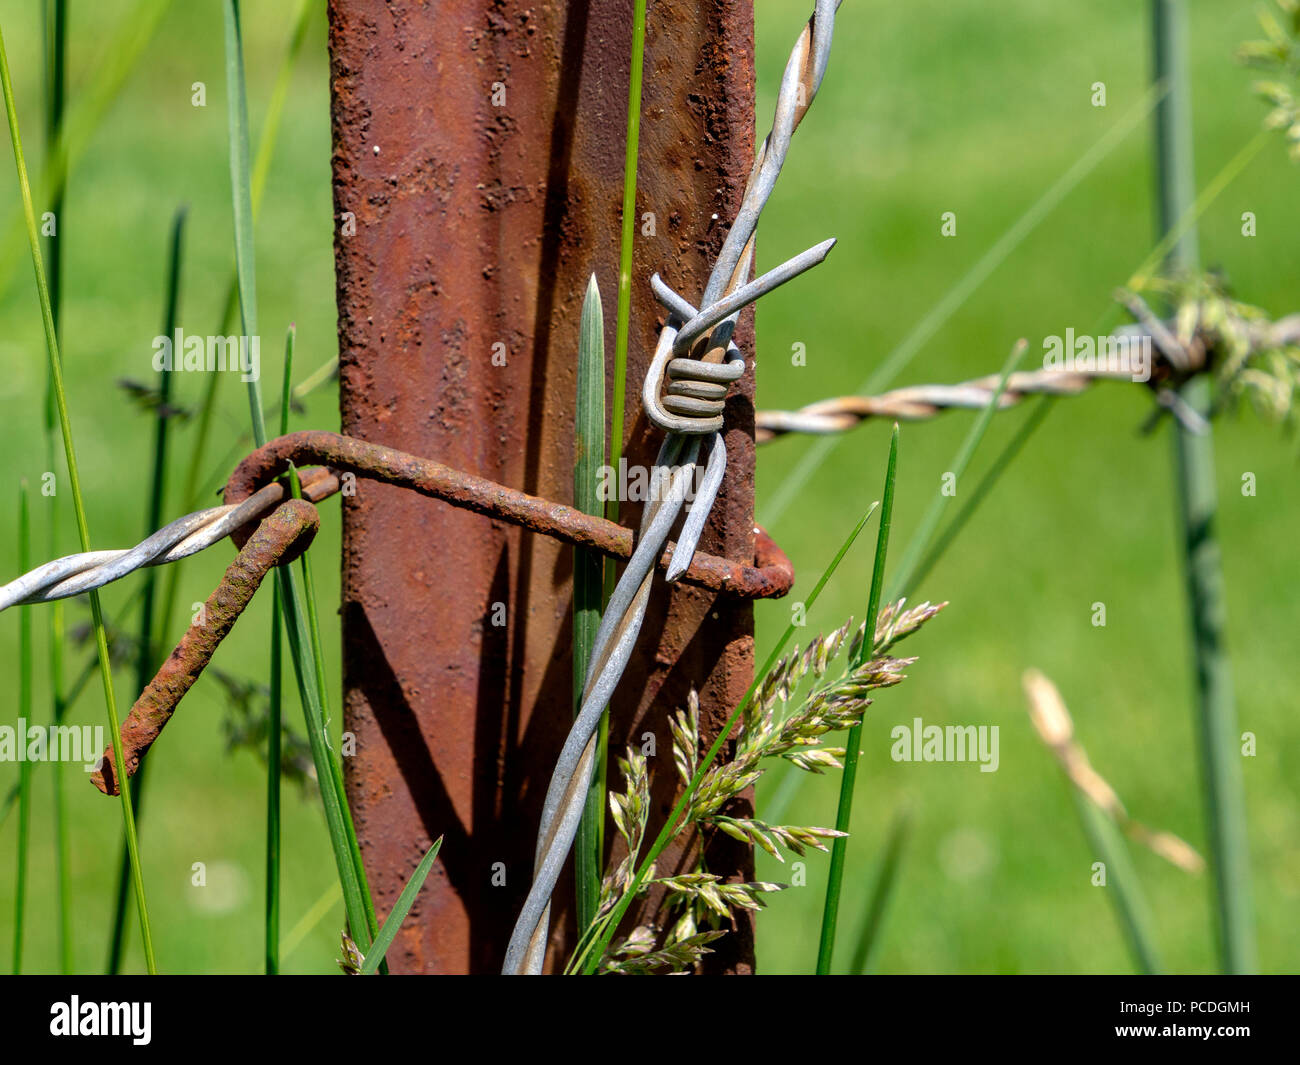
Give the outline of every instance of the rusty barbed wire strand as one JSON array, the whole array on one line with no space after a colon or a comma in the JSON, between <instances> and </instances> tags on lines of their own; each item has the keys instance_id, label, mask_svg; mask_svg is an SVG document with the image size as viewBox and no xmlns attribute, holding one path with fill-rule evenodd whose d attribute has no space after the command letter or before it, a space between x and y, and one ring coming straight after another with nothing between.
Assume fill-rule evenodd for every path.
<instances>
[{"instance_id":1,"label":"rusty barbed wire strand","mask_svg":"<svg viewBox=\"0 0 1300 1065\"><path fill-rule=\"evenodd\" d=\"M233 538L241 549L205 606L205 624L191 627L138 699L121 731L129 778L249 602L269 568L298 557L320 522L314 504L340 491L342 475L349 474L401 487L622 560L634 555L633 531L608 521L394 449L328 432L306 431L279 437L247 456L230 476L225 491L226 504L181 518L130 551L92 552L57 560L0 589L11 601L36 584L31 601L43 601L67 595L68 572L97 586L122 578L126 560L136 569L177 560L203 548L195 545L199 536L214 544L218 535ZM756 528L753 566L697 552L682 578L703 588L745 598L780 597L788 592L795 578L791 562L760 526ZM286 500L278 477L292 465L299 469L304 501ZM655 564L669 570L680 555L677 545L667 544ZM91 779L102 792L117 794L110 767L107 777L102 769ZM173 548L162 534L178 529L197 529ZM682 495L687 480L680 470L672 490ZM272 507L278 508L254 526L251 522ZM300 467L315 462L329 463L328 467Z\"/></svg>"},{"instance_id":2,"label":"rusty barbed wire strand","mask_svg":"<svg viewBox=\"0 0 1300 1065\"><path fill-rule=\"evenodd\" d=\"M0 612L14 605L54 601L112 583L143 567L176 562L231 536L241 547L256 520L286 499L284 487L273 479L294 463L299 469L304 498L315 504L340 491L341 473L404 487L495 519L504 520L572 545L586 547L618 560L630 559L635 547L634 532L619 525L452 468L376 444L326 432L305 431L277 438L245 458L230 477L223 506L198 511L172 523L132 549L74 554L43 565L0 588ZM755 555L751 565L697 551L681 579L691 584L743 598L773 598L785 595L793 584L793 569L788 559L762 528L756 526ZM676 544L667 543L656 564L667 571L684 554Z\"/></svg>"},{"instance_id":3,"label":"rusty barbed wire strand","mask_svg":"<svg viewBox=\"0 0 1300 1065\"><path fill-rule=\"evenodd\" d=\"M692 476L705 437L707 454L703 488L691 508L679 541L680 555L666 575L675 581L690 559L726 470L726 451L721 432L727 387L743 373L746 365L731 336L742 307L824 259L834 241L825 241L749 284L757 223L781 170L793 133L815 97L826 69L839 0L816 0L813 14L796 42L783 74L771 131L757 152L738 211L717 258L697 310L654 275L651 289L669 311L643 384L642 404L649 421L667 432L655 462L656 471L679 462L667 499L656 499L643 509L637 550L615 587L595 637L581 704L548 786L538 833L534 879L511 936L502 970L506 974L541 974L545 956L551 898L578 829L594 767L599 722L629 658L646 612L653 576L652 563L684 503L682 470ZM670 381L664 396L659 395L666 375Z\"/></svg>"},{"instance_id":4,"label":"rusty barbed wire strand","mask_svg":"<svg viewBox=\"0 0 1300 1065\"><path fill-rule=\"evenodd\" d=\"M123 769L128 778L135 774L142 758L162 732L181 700L205 669L216 650L250 602L266 575L276 566L292 561L309 546L319 527L319 513L309 501L291 498L279 504L273 513L264 519L227 568L220 584L204 604L201 622L189 625L179 643L138 698L121 727ZM110 746L90 779L104 794L117 795L119 789Z\"/></svg>"},{"instance_id":5,"label":"rusty barbed wire strand","mask_svg":"<svg viewBox=\"0 0 1300 1065\"><path fill-rule=\"evenodd\" d=\"M792 411L770 410L756 412L756 442L765 443L790 433L827 435L847 431L874 417L911 421L926 420L953 409L982 409L989 405L1000 378L994 374L950 385L920 385L894 389L876 396L843 396L822 400ZM997 409L1011 408L1032 395L1074 396L1104 380L1133 382L1131 371L1100 368L1088 370L1045 369L1011 374ZM1172 333L1173 327L1141 313L1145 322L1114 331L1114 336L1129 339L1151 338L1154 356L1162 361L1161 374L1185 376L1203 371L1208 363L1204 345L1180 343ZM1247 324L1247 344L1256 352L1300 343L1300 315L1291 315L1275 322ZM1153 381L1157 381L1157 368L1153 365Z\"/></svg>"}]
</instances>

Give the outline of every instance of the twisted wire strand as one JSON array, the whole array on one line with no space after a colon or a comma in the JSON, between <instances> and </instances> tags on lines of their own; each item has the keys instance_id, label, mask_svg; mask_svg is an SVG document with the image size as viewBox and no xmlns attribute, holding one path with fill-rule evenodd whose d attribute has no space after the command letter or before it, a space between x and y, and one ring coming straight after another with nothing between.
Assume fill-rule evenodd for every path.
<instances>
[{"instance_id":1,"label":"twisted wire strand","mask_svg":"<svg viewBox=\"0 0 1300 1065\"><path fill-rule=\"evenodd\" d=\"M656 461L657 469L683 457L666 498L649 502L643 511L637 548L617 584L600 624L586 678L582 704L557 762L545 800L538 835L534 880L511 935L502 969L505 974L541 974L549 930L550 900L561 870L576 837L594 767L597 727L626 665L641 628L653 582L653 564L684 505L684 487L693 477L702 439L707 437L708 456L703 488L690 509L667 579L674 580L688 565L725 473L726 451L721 432L727 387L744 372L744 360L731 338L741 308L824 259L834 241L824 242L749 284L757 221L774 188L794 130L813 101L825 71L839 0L816 0L814 12L794 46L783 76L772 129L755 158L739 210L709 277L699 311L655 276L651 288L671 314L659 338L642 390L642 400L648 419L667 432ZM702 349L700 358L679 357L693 344ZM660 390L665 374L671 383L662 400Z\"/></svg>"},{"instance_id":2,"label":"twisted wire strand","mask_svg":"<svg viewBox=\"0 0 1300 1065\"><path fill-rule=\"evenodd\" d=\"M926 420L952 409L981 409L989 405L1000 378L996 373L952 385L929 384L895 389L876 396L849 395L822 400L791 411L769 410L756 412L756 443L765 443L788 433L832 434L851 430L868 419L882 417L897 420ZM1011 374L997 409L1011 408L1032 395L1074 396L1102 381L1134 381L1129 371L1099 368L1088 370L1044 369ZM1175 324L1162 322L1135 306L1143 322L1118 328L1113 335L1130 340L1150 337L1155 358L1171 371L1180 374L1202 372L1209 362L1203 340L1185 346L1174 335ZM1300 314L1293 314L1272 322L1260 321L1242 322L1242 340L1250 354L1300 345Z\"/></svg>"},{"instance_id":3,"label":"twisted wire strand","mask_svg":"<svg viewBox=\"0 0 1300 1065\"><path fill-rule=\"evenodd\" d=\"M168 564L193 555L220 541L242 526L268 513L287 497L284 487L278 483L267 485L239 504L219 506L192 513L174 521L132 548L79 553L49 562L0 587L0 612L16 605L42 603L75 596L119 580L140 568ZM338 489L337 479L323 469L303 473L303 493L310 501L316 502Z\"/></svg>"},{"instance_id":4,"label":"twisted wire strand","mask_svg":"<svg viewBox=\"0 0 1300 1065\"><path fill-rule=\"evenodd\" d=\"M960 409L973 410L988 407L995 393L1001 376L994 374L951 385L923 385L900 388L871 397L854 395L825 399L792 411L769 410L756 412L756 442L765 443L788 433L831 434L851 430L868 419L881 417L902 421L927 420L949 410ZM1131 381L1131 374L1125 372L1040 370L1011 373L997 406L999 410L1014 407L1031 395L1077 396L1102 380Z\"/></svg>"}]
</instances>

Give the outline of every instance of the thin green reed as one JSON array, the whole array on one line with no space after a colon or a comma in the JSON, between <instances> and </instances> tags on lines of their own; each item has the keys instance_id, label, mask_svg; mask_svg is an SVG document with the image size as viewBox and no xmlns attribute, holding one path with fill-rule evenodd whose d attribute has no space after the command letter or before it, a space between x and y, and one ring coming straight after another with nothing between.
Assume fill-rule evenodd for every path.
<instances>
[{"instance_id":1,"label":"thin green reed","mask_svg":"<svg viewBox=\"0 0 1300 1065\"><path fill-rule=\"evenodd\" d=\"M31 761L24 757L19 762L17 856L12 970L15 975L21 972L24 933L25 906L29 863L31 804ZM33 703L32 696L33 661L31 613L28 606L19 607L19 686L17 743L27 744L27 726L31 721ZM27 482L24 478L20 483L18 515L18 572L25 574L31 567L29 494Z\"/></svg>"},{"instance_id":2,"label":"thin green reed","mask_svg":"<svg viewBox=\"0 0 1300 1065\"><path fill-rule=\"evenodd\" d=\"M574 507L586 514L599 515L601 511L598 489L600 467L606 462L605 415L605 378L602 306L595 274L591 276L581 311L579 336L574 467ZM602 571L606 562L598 552L575 546L573 568L573 699L575 716L581 706L587 674L602 611ZM603 862L603 832L605 805L605 783L602 774L593 774L575 848L578 927L588 928L596 916Z\"/></svg>"},{"instance_id":3,"label":"thin green reed","mask_svg":"<svg viewBox=\"0 0 1300 1065\"><path fill-rule=\"evenodd\" d=\"M37 228L31 191L19 129L12 83L3 35L0 30L0 72L32 263L41 310L48 364L53 383L70 489L82 552L91 551L91 540L81 487L63 381L61 359ZM152 974L157 971L128 781L125 775L118 716L101 601L96 590L88 594L113 749L114 773L119 785L122 812L127 838L147 969Z\"/></svg>"},{"instance_id":4,"label":"thin green reed","mask_svg":"<svg viewBox=\"0 0 1300 1065\"><path fill-rule=\"evenodd\" d=\"M836 831L846 834L836 837L833 843L820 937L816 971L819 976L829 974L833 956L850 826L862 730L860 721L850 728L846 742L836 822ZM899 428L896 423L893 428L880 512L881 516L865 621L865 637L849 669L857 669L874 655L876 623L881 596L890 534L897 467Z\"/></svg>"},{"instance_id":5,"label":"thin green reed","mask_svg":"<svg viewBox=\"0 0 1300 1065\"><path fill-rule=\"evenodd\" d=\"M306 595L293 566L277 567L287 632L304 711L309 741L352 936L364 953L378 929L344 789L341 767L330 743L324 700L324 671L314 604L308 584ZM227 0L223 3L226 59L228 133L234 223L236 267L243 343L249 345L258 337L248 120L238 0ZM248 399L255 444L260 447L267 441L259 381L254 373L248 374Z\"/></svg>"},{"instance_id":6,"label":"thin green reed","mask_svg":"<svg viewBox=\"0 0 1300 1065\"><path fill-rule=\"evenodd\" d=\"M161 526L163 519L171 412L171 373L164 369L159 371L159 403L155 412L153 461L144 535L149 536ZM149 567L144 574L135 670L135 691L144 691L158 665L161 637L156 620L158 569ZM178 325L183 235L186 211L182 206L174 217L171 233L161 336L172 338ZM107 971L114 974L121 968L127 921L129 862L124 844L119 861L119 875ZM132 790L133 807L138 825L141 815L148 760L140 764L134 779Z\"/></svg>"},{"instance_id":7,"label":"thin green reed","mask_svg":"<svg viewBox=\"0 0 1300 1065\"><path fill-rule=\"evenodd\" d=\"M1125 841L1112 820L1082 791L1070 783L1069 788L1092 852L1104 866L1109 896L1122 932L1140 972L1146 975L1160 974L1162 968L1154 937L1154 923L1143 893L1138 875Z\"/></svg>"},{"instance_id":8,"label":"thin green reed","mask_svg":"<svg viewBox=\"0 0 1300 1065\"><path fill-rule=\"evenodd\" d=\"M67 160L58 149L65 117L67 0L47 0L43 10L45 49L45 186L53 191L48 201L56 224L46 237L50 301L56 336L61 335L62 271L63 256L59 228L63 223ZM56 889L60 970L66 974L72 971L70 849L62 762L55 761L51 767L53 782L52 811L55 841ZM62 725L66 709L63 685L64 613L62 601L57 601L48 608L48 673L51 696L51 716L55 725ZM55 469L58 448L57 413L52 374L47 373L44 421L47 469ZM52 499L47 509L47 558L59 557L58 509Z\"/></svg>"},{"instance_id":9,"label":"thin green reed","mask_svg":"<svg viewBox=\"0 0 1300 1065\"><path fill-rule=\"evenodd\" d=\"M1176 421L1173 427L1175 473L1194 660L1202 787L1207 816L1216 937L1221 968L1227 973L1252 973L1257 967L1244 785L1237 747L1239 739L1229 662L1224 639L1226 607L1220 549L1213 528L1217 508L1213 438L1210 429L1198 433ZM1155 142L1159 238L1181 228L1166 257L1165 270L1172 277L1187 275L1198 268L1196 225L1178 223L1195 213L1190 84L1188 77L1186 10L1181 0L1152 0L1153 77L1166 89L1156 113ZM1211 383L1202 374L1183 387L1181 397L1197 414L1209 414Z\"/></svg>"},{"instance_id":10,"label":"thin green reed","mask_svg":"<svg viewBox=\"0 0 1300 1065\"><path fill-rule=\"evenodd\" d=\"M625 396L630 325L630 295L635 229L637 219L636 204L637 173L646 25L646 0L634 0L625 141L624 173L616 318L614 372L609 443L609 463L616 471L622 461L625 413ZM594 833L603 842L604 800L607 785L609 713L607 708L600 721L597 736L597 753L590 794L600 796L601 808L599 815L595 813L590 798L585 818L600 817ZM617 564L612 558L605 561L603 604L608 603L617 582ZM619 521L620 502L616 495L606 503L606 518L615 522Z\"/></svg>"},{"instance_id":11,"label":"thin green reed","mask_svg":"<svg viewBox=\"0 0 1300 1065\"><path fill-rule=\"evenodd\" d=\"M268 976L278 974L280 965L279 952L281 827L283 686L283 622L280 581L273 583L271 630L269 701L267 735L267 806L265 922L265 971ZM287 434L291 404L293 359L297 328L291 323L286 334L279 435Z\"/></svg>"}]
</instances>

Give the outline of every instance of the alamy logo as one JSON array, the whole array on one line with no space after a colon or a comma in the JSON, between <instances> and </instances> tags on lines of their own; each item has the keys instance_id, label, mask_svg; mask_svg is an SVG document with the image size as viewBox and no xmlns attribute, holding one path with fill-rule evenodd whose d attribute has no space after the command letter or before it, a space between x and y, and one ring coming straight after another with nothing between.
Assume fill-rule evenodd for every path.
<instances>
[{"instance_id":1,"label":"alamy logo","mask_svg":"<svg viewBox=\"0 0 1300 1065\"><path fill-rule=\"evenodd\" d=\"M28 725L26 718L19 717L16 725L0 725L0 761L25 762L82 762L86 772L92 772L100 766L105 749L104 726Z\"/></svg>"},{"instance_id":2,"label":"alamy logo","mask_svg":"<svg viewBox=\"0 0 1300 1065\"><path fill-rule=\"evenodd\" d=\"M1150 380L1152 365L1152 345L1150 336L1075 336L1074 329L1068 328L1063 336L1054 335L1045 337L1043 343L1044 354L1043 369L1091 373L1095 372L1127 376L1137 383L1144 383Z\"/></svg>"},{"instance_id":3,"label":"alamy logo","mask_svg":"<svg viewBox=\"0 0 1300 1065\"><path fill-rule=\"evenodd\" d=\"M151 1003L126 1003L81 1002L78 996L73 995L69 1002L54 1002L51 1007L50 1034L56 1036L130 1036L134 1045L149 1045L151 1038Z\"/></svg>"},{"instance_id":4,"label":"alamy logo","mask_svg":"<svg viewBox=\"0 0 1300 1065\"><path fill-rule=\"evenodd\" d=\"M173 337L159 335L154 338L152 366L155 371L188 372L205 372L229 371L241 373L241 382L257 381L260 376L260 337L186 335L177 327Z\"/></svg>"},{"instance_id":5,"label":"alamy logo","mask_svg":"<svg viewBox=\"0 0 1300 1065\"><path fill-rule=\"evenodd\" d=\"M891 758L897 762L979 762L981 772L995 772L999 764L999 726L955 726L923 725L922 719L917 717L910 726L897 724L891 731L891 738L895 741L891 748Z\"/></svg>"}]
</instances>

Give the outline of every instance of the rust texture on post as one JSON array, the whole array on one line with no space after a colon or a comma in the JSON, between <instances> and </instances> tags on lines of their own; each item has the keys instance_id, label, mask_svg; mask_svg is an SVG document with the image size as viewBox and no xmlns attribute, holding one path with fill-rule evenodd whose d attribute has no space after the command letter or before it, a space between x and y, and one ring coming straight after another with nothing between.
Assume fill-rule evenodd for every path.
<instances>
[{"instance_id":1,"label":"rust texture on post","mask_svg":"<svg viewBox=\"0 0 1300 1065\"><path fill-rule=\"evenodd\" d=\"M329 0L342 431L448 464L548 500L571 501L578 314L587 276L595 271L605 297L607 337L613 338L631 19L631 0L540 4L463 0L445 2ZM383 484L359 481L344 510L343 604L345 724L357 736L357 754L346 763L348 791L378 910L385 914L431 839L446 833L443 856L388 956L395 971L497 972L512 922L529 885L541 800L571 717L570 550L547 538ZM734 0L656 0L648 13L625 434L628 462L650 465L661 434L642 418L636 398L663 318L646 282L655 269L678 291L699 297L753 158L752 6ZM635 657L614 700L611 748L653 731L656 810L665 814L674 784L667 716L698 686L706 743L744 691L752 673L752 604L697 588L657 589ZM731 560L753 560L753 373L735 385L727 410L729 472L700 548ZM752 927L721 940L712 964L729 972L752 967ZM726 839L707 858L711 870L744 878L753 872L744 848ZM574 936L571 883L560 883L552 940L560 959ZM736 335L743 351L753 352L748 313Z\"/></svg>"}]
</instances>

